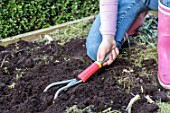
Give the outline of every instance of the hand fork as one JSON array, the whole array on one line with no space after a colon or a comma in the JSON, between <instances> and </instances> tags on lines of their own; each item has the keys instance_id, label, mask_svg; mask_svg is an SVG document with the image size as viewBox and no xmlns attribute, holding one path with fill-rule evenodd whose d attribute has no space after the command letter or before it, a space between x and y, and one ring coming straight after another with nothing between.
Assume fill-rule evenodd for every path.
<instances>
[{"instance_id":1,"label":"hand fork","mask_svg":"<svg viewBox=\"0 0 170 113\"><path fill-rule=\"evenodd\" d=\"M43 92L47 92L47 90L54 86L62 84L66 84L67 82L67 85L62 87L56 91L54 98L54 100L58 97L59 93L65 90L66 90L71 87L83 82L85 82L97 71L101 68L103 63L106 61L107 61L107 60L112 53L112 51L110 51L106 56L104 60L102 62L100 61L96 61L87 68L77 76L79 80L75 79L77 78L73 79L67 80L56 82L50 84L45 88Z\"/></svg>"}]
</instances>

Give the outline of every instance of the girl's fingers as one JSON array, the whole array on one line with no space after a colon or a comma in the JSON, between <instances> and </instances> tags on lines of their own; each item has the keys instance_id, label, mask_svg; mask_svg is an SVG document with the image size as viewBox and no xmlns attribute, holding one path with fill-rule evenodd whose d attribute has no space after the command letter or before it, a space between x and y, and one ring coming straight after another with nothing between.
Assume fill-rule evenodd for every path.
<instances>
[{"instance_id":1,"label":"girl's fingers","mask_svg":"<svg viewBox=\"0 0 170 113\"><path fill-rule=\"evenodd\" d=\"M103 66L109 65L113 62L113 58L112 55L111 55L106 62L103 63Z\"/></svg>"},{"instance_id":2,"label":"girl's fingers","mask_svg":"<svg viewBox=\"0 0 170 113\"><path fill-rule=\"evenodd\" d=\"M109 58L104 64L103 62L103 66L110 65L114 60L115 62L115 60L119 54L119 52L118 48L116 48L112 50L112 54Z\"/></svg>"},{"instance_id":3,"label":"girl's fingers","mask_svg":"<svg viewBox=\"0 0 170 113\"><path fill-rule=\"evenodd\" d=\"M103 65L104 66L108 65L108 63L106 62L104 62Z\"/></svg>"},{"instance_id":4,"label":"girl's fingers","mask_svg":"<svg viewBox=\"0 0 170 113\"><path fill-rule=\"evenodd\" d=\"M115 51L115 49L113 49L112 52L113 61L116 59L117 55Z\"/></svg>"},{"instance_id":5,"label":"girl's fingers","mask_svg":"<svg viewBox=\"0 0 170 113\"><path fill-rule=\"evenodd\" d=\"M113 57L113 53L109 58L107 62L107 65L110 65L113 61L114 60Z\"/></svg>"},{"instance_id":6,"label":"girl's fingers","mask_svg":"<svg viewBox=\"0 0 170 113\"><path fill-rule=\"evenodd\" d=\"M116 59L119 54L119 52L118 48L116 48L112 50L113 57L113 61Z\"/></svg>"},{"instance_id":7,"label":"girl's fingers","mask_svg":"<svg viewBox=\"0 0 170 113\"><path fill-rule=\"evenodd\" d=\"M105 56L105 51L103 49L99 49L97 56L97 61L103 61L103 60Z\"/></svg>"},{"instance_id":8,"label":"girl's fingers","mask_svg":"<svg viewBox=\"0 0 170 113\"><path fill-rule=\"evenodd\" d=\"M119 51L118 48L115 48L116 55L118 56L119 55Z\"/></svg>"}]
</instances>

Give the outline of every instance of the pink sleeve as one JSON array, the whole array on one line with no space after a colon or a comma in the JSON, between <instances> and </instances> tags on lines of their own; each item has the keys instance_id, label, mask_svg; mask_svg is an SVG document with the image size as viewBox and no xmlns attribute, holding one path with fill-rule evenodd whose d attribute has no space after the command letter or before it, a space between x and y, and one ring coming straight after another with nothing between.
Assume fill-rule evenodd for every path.
<instances>
[{"instance_id":1,"label":"pink sleeve","mask_svg":"<svg viewBox=\"0 0 170 113\"><path fill-rule=\"evenodd\" d=\"M100 13L101 23L100 30L102 35L104 34L115 35L116 31L117 18L118 6L118 0L100 0Z\"/></svg>"}]
</instances>

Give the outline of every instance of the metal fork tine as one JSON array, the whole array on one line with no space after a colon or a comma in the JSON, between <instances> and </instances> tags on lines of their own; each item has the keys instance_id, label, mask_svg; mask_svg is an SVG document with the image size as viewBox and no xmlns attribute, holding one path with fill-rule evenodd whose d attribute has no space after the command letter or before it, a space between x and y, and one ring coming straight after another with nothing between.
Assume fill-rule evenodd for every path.
<instances>
[{"instance_id":1,"label":"metal fork tine","mask_svg":"<svg viewBox=\"0 0 170 113\"><path fill-rule=\"evenodd\" d=\"M71 82L70 83L63 87L57 90L56 94L55 92L54 100L58 97L59 93L63 91L63 90L67 90L69 88L82 82L81 80L79 81L76 80Z\"/></svg>"},{"instance_id":2,"label":"metal fork tine","mask_svg":"<svg viewBox=\"0 0 170 113\"><path fill-rule=\"evenodd\" d=\"M54 100L58 97L59 93L66 89L67 89L71 86L68 85L66 86L65 86L57 90L56 94L55 92Z\"/></svg>"},{"instance_id":3,"label":"metal fork tine","mask_svg":"<svg viewBox=\"0 0 170 113\"><path fill-rule=\"evenodd\" d=\"M77 79L73 79L69 80L66 80L58 82L55 82L50 84L45 88L43 92L47 92L47 90L54 86L67 83L71 82L76 80Z\"/></svg>"},{"instance_id":4,"label":"metal fork tine","mask_svg":"<svg viewBox=\"0 0 170 113\"><path fill-rule=\"evenodd\" d=\"M57 90L56 94L55 92L54 100L57 98L60 92L63 92L61 91L66 90L71 87L82 82L82 80L79 80L79 81L76 79L72 79L70 80L66 80L58 82L55 82L50 84L45 88L43 92L47 92L47 90L54 86L62 84L69 83L65 86L64 86ZM54 103L55 101L52 102Z\"/></svg>"}]
</instances>

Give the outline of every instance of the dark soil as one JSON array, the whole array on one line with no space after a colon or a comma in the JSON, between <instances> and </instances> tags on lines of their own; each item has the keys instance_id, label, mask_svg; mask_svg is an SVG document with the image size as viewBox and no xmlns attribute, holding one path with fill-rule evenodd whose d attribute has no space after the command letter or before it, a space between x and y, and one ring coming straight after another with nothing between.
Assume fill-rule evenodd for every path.
<instances>
[{"instance_id":1,"label":"dark soil","mask_svg":"<svg viewBox=\"0 0 170 113\"><path fill-rule=\"evenodd\" d=\"M64 110L76 104L78 108L82 109L92 105L92 107L90 107L91 111L96 112L102 111L110 107L111 107L111 110L118 110L124 113L130 99L134 97L133 95L139 94L142 98L134 104L132 111L134 113L156 113L159 108L156 104L152 104L148 103L144 96L149 95L155 102L160 100L167 102L169 101L168 97L165 95L165 91L158 86L156 77L157 73L157 68L156 61L152 59L142 61L143 64L142 67L138 67L133 64L133 59L131 59L132 52L135 55L134 51L136 47L126 48L122 54L123 57L119 57L111 66L105 67L100 70L89 79L86 83L82 83L63 92L59 96L55 101L53 105L53 97L57 89L63 85L59 86L50 89L47 93L43 93L44 88L49 84L53 82L69 79L76 78L76 76L92 63L93 61L90 60L86 54L85 44L85 40L73 40L65 44L65 46L60 46L57 42L53 42L47 45L43 43L34 43L22 41L8 46L7 48L0 47L0 112L3 113L58 113L67 112ZM144 68L146 73L142 74ZM131 72L128 70L133 70ZM146 74L150 76L146 76Z\"/></svg>"}]
</instances>

